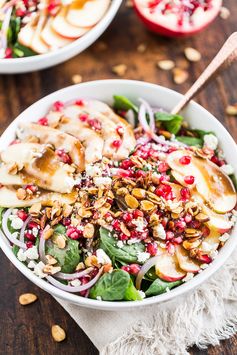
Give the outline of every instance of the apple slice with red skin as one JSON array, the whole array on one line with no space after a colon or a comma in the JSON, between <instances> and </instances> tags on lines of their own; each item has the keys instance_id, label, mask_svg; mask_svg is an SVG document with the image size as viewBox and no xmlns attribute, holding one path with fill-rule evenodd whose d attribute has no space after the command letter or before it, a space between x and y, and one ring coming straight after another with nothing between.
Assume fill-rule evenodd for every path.
<instances>
[{"instance_id":1,"label":"apple slice with red skin","mask_svg":"<svg viewBox=\"0 0 237 355\"><path fill-rule=\"evenodd\" d=\"M227 219L228 218L226 215L226 218L222 215L216 213L209 208L207 206L203 205L202 210L210 219L207 223L207 225L210 229L214 229L220 233L222 233L221 234L229 231L232 227L232 222Z\"/></svg>"},{"instance_id":2,"label":"apple slice with red skin","mask_svg":"<svg viewBox=\"0 0 237 355\"><path fill-rule=\"evenodd\" d=\"M181 8L177 8L182 5L182 0L180 5L175 1L170 1L167 7L167 12L166 9L167 1L163 0L133 0L135 11L149 30L159 34L171 37L181 37L193 35L208 26L217 16L220 10L222 4L222 0L214 0L210 1L210 7L205 11L200 7L194 6L193 1L189 0L186 1L190 7L189 12L183 13ZM195 5L200 2L196 1Z\"/></svg>"},{"instance_id":3,"label":"apple slice with red skin","mask_svg":"<svg viewBox=\"0 0 237 355\"><path fill-rule=\"evenodd\" d=\"M92 28L90 27L80 27L71 25L66 19L67 13L67 8L63 7L61 10L53 20L52 22L52 26L53 30L57 32L60 35L66 38L72 39L76 39L82 36Z\"/></svg>"},{"instance_id":4,"label":"apple slice with red skin","mask_svg":"<svg viewBox=\"0 0 237 355\"><path fill-rule=\"evenodd\" d=\"M41 37L41 33L43 29L46 22L46 16L42 15L39 18L32 40L30 46L30 48L34 51L39 54L43 54L48 52L50 51L50 47L45 43Z\"/></svg>"},{"instance_id":5,"label":"apple slice with red skin","mask_svg":"<svg viewBox=\"0 0 237 355\"><path fill-rule=\"evenodd\" d=\"M186 272L180 269L177 258L175 255L168 254L167 252L160 255L160 256L155 266L156 273L159 278L166 281L171 282L183 279L186 275Z\"/></svg>"},{"instance_id":6,"label":"apple slice with red skin","mask_svg":"<svg viewBox=\"0 0 237 355\"><path fill-rule=\"evenodd\" d=\"M68 44L69 44L74 40L67 38L66 38L57 33L52 27L53 18L50 18L45 25L41 33L41 37L42 39L49 47L54 48L59 48L63 47Z\"/></svg>"},{"instance_id":7,"label":"apple slice with red skin","mask_svg":"<svg viewBox=\"0 0 237 355\"><path fill-rule=\"evenodd\" d=\"M219 213L225 213L231 211L235 207L237 199L236 198L236 192L233 184L229 177L223 173L221 169L216 165L209 160L200 158L195 156L191 151L185 150L178 150L169 154L167 158L167 162L169 166L183 176L188 175L193 175L195 178L196 188L199 193L207 203L211 206L213 210ZM180 159L185 156L191 156L191 161L188 165L181 164Z\"/></svg>"},{"instance_id":8,"label":"apple slice with red skin","mask_svg":"<svg viewBox=\"0 0 237 355\"><path fill-rule=\"evenodd\" d=\"M181 269L187 272L196 273L197 273L200 269L199 263L190 258L189 254L188 253L181 245L177 245L175 251L176 249L176 254L178 262L179 265Z\"/></svg>"},{"instance_id":9,"label":"apple slice with red skin","mask_svg":"<svg viewBox=\"0 0 237 355\"><path fill-rule=\"evenodd\" d=\"M66 18L66 19L71 25L81 27L91 27L98 23L102 18L105 14L108 9L110 4L110 0L77 0L70 5L69 8Z\"/></svg>"},{"instance_id":10,"label":"apple slice with red skin","mask_svg":"<svg viewBox=\"0 0 237 355\"><path fill-rule=\"evenodd\" d=\"M213 250L217 250L218 247L220 242L219 238L221 235L221 233L213 229L214 230L211 230L209 235L203 239L203 242L207 243ZM206 251L202 249L202 244L201 244L199 248L199 249L204 251L204 252Z\"/></svg>"}]
</instances>

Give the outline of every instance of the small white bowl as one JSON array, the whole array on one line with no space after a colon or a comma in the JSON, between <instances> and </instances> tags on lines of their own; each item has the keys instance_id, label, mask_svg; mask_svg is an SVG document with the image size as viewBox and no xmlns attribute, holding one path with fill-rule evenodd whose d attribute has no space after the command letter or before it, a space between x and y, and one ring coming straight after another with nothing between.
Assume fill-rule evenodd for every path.
<instances>
[{"instance_id":1,"label":"small white bowl","mask_svg":"<svg viewBox=\"0 0 237 355\"><path fill-rule=\"evenodd\" d=\"M98 24L85 34L85 35L69 44L59 49L57 49L46 54L41 54L29 57L18 58L8 59L0 59L0 74L13 74L29 72L44 69L56 65L65 61L80 53L87 48L99 38L109 25L115 16L123 0L112 0L109 8L105 15Z\"/></svg>"},{"instance_id":2,"label":"small white bowl","mask_svg":"<svg viewBox=\"0 0 237 355\"><path fill-rule=\"evenodd\" d=\"M4 149L14 138L16 129L20 122L26 122L35 121L46 114L52 103L58 100L65 101L86 97L95 98L106 102L112 104L114 94L122 95L126 96L135 102L142 97L155 107L161 107L169 111L178 103L182 95L169 89L153 84L143 82L127 80L100 80L71 86L55 92L36 102L22 113L13 121L0 138L0 151ZM38 286L55 296L80 306L97 309L112 310L131 309L166 301L172 299L193 289L206 280L225 263L227 259L233 251L237 244L236 231L237 233L237 226L235 226L231 232L231 236L219 253L219 254L212 264L188 282L181 285L167 293L161 295L148 298L141 301L130 301L112 302L95 300L86 298L57 289L46 281L38 277L15 257L5 236L0 231L0 245L3 251L16 268L30 280ZM234 141L230 135L220 122L209 112L195 102L191 102L182 114L192 127L215 132L225 153L227 161L237 170L237 147Z\"/></svg>"}]
</instances>

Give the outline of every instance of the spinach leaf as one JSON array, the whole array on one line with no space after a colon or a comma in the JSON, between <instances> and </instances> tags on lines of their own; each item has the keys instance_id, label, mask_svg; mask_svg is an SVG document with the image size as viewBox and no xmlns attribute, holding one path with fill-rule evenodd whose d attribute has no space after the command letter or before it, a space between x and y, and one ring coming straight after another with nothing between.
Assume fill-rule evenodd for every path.
<instances>
[{"instance_id":1,"label":"spinach leaf","mask_svg":"<svg viewBox=\"0 0 237 355\"><path fill-rule=\"evenodd\" d=\"M206 131L198 129L194 129L191 131L197 134L199 138L204 139L204 136L208 134L211 134L215 135L215 133L211 131Z\"/></svg>"},{"instance_id":2,"label":"spinach leaf","mask_svg":"<svg viewBox=\"0 0 237 355\"><path fill-rule=\"evenodd\" d=\"M65 235L66 233L66 227L61 224L57 224L54 228L54 233L59 234L61 234Z\"/></svg>"},{"instance_id":3,"label":"spinach leaf","mask_svg":"<svg viewBox=\"0 0 237 355\"><path fill-rule=\"evenodd\" d=\"M4 207L0 207L0 226L1 228L2 224L3 213L5 209Z\"/></svg>"},{"instance_id":4,"label":"spinach leaf","mask_svg":"<svg viewBox=\"0 0 237 355\"><path fill-rule=\"evenodd\" d=\"M138 112L138 107L134 104L127 98L123 96L118 95L114 95L113 97L114 99L114 103L113 105L114 109L118 110L127 111L131 109L132 110L137 114Z\"/></svg>"},{"instance_id":5,"label":"spinach leaf","mask_svg":"<svg viewBox=\"0 0 237 355\"><path fill-rule=\"evenodd\" d=\"M158 278L150 285L150 286L146 292L145 291L146 296L153 296L161 294L165 292L167 288L170 289L179 285L182 283L181 281L169 282L164 281Z\"/></svg>"},{"instance_id":6,"label":"spinach leaf","mask_svg":"<svg viewBox=\"0 0 237 355\"><path fill-rule=\"evenodd\" d=\"M80 261L81 257L80 256L81 252L79 249L79 244L77 240L73 240L69 238L66 237L67 241L66 242L66 247L63 249L58 248L56 244L55 244L50 240L49 239L46 243L46 254L48 254L54 257L58 262L62 272L69 273L73 272Z\"/></svg>"},{"instance_id":7,"label":"spinach leaf","mask_svg":"<svg viewBox=\"0 0 237 355\"><path fill-rule=\"evenodd\" d=\"M16 42L14 46L13 47L13 53L14 53L16 57L27 57L36 55L36 53L29 48L22 45L17 42Z\"/></svg>"},{"instance_id":8,"label":"spinach leaf","mask_svg":"<svg viewBox=\"0 0 237 355\"><path fill-rule=\"evenodd\" d=\"M203 140L200 138L185 136L176 136L176 140L178 140L178 141L188 145L191 146L195 146L202 147L203 145Z\"/></svg>"},{"instance_id":9,"label":"spinach leaf","mask_svg":"<svg viewBox=\"0 0 237 355\"><path fill-rule=\"evenodd\" d=\"M102 227L100 229L100 248L102 248L109 256L114 263L116 259L117 260L121 262L132 263L138 262L137 257L137 253L140 252L144 252L145 248L145 247L141 242L130 245L124 245L123 248L118 248L116 242L117 244L117 240L113 237L109 231Z\"/></svg>"},{"instance_id":10,"label":"spinach leaf","mask_svg":"<svg viewBox=\"0 0 237 355\"><path fill-rule=\"evenodd\" d=\"M126 291L130 283L130 277L128 273L122 270L113 270L112 273L105 273L90 290L90 297L94 299L95 299L100 296L103 300L110 301L123 300L125 296Z\"/></svg>"},{"instance_id":11,"label":"spinach leaf","mask_svg":"<svg viewBox=\"0 0 237 355\"><path fill-rule=\"evenodd\" d=\"M144 276L144 279L149 281L153 281L157 279L156 270L155 272L155 267L151 268Z\"/></svg>"},{"instance_id":12,"label":"spinach leaf","mask_svg":"<svg viewBox=\"0 0 237 355\"><path fill-rule=\"evenodd\" d=\"M142 298L139 292L135 287L131 279L130 280L129 284L125 292L124 299L125 300L129 301L142 300Z\"/></svg>"},{"instance_id":13,"label":"spinach leaf","mask_svg":"<svg viewBox=\"0 0 237 355\"><path fill-rule=\"evenodd\" d=\"M18 252L20 248L18 246L14 245L12 247L12 251L15 256L17 257Z\"/></svg>"},{"instance_id":14,"label":"spinach leaf","mask_svg":"<svg viewBox=\"0 0 237 355\"><path fill-rule=\"evenodd\" d=\"M169 113L161 112L156 112L155 115L155 119L158 121L162 122L164 126L169 132L173 134L177 134L181 127L181 124L183 120L183 117L179 115L174 115Z\"/></svg>"}]
</instances>

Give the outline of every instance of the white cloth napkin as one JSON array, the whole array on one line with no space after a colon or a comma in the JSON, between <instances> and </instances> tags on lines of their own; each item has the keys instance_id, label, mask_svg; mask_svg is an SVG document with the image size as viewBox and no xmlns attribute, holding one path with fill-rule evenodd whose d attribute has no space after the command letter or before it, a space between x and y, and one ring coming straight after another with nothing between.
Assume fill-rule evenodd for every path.
<instances>
[{"instance_id":1,"label":"white cloth napkin","mask_svg":"<svg viewBox=\"0 0 237 355\"><path fill-rule=\"evenodd\" d=\"M188 354L187 348L195 344L202 349L211 344L216 346L220 340L228 338L237 332L237 251L213 277L198 288L186 295L164 304L150 306L131 311L121 311L117 312L93 310L79 307L58 299L57 300L65 309L84 331L98 349L102 355L122 355L126 354L133 355L137 354L148 355L183 355Z\"/></svg>"}]
</instances>

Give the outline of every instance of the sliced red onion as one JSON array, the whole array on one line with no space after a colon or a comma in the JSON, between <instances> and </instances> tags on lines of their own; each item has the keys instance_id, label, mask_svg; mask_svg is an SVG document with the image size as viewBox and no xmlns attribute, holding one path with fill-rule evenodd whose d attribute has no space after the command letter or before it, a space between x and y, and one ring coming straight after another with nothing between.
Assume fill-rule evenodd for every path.
<instances>
[{"instance_id":1,"label":"sliced red onion","mask_svg":"<svg viewBox=\"0 0 237 355\"><path fill-rule=\"evenodd\" d=\"M151 133L151 129L147 121L146 116L146 108L144 104L141 104L140 109L139 107L138 119L142 127L146 134L147 132L148 136L150 136L152 132Z\"/></svg>"},{"instance_id":2,"label":"sliced red onion","mask_svg":"<svg viewBox=\"0 0 237 355\"><path fill-rule=\"evenodd\" d=\"M1 43L1 49L6 50L7 46L7 34L10 22L12 12L13 8L11 7L10 7L6 9L6 13L4 14L4 18L1 29L0 33Z\"/></svg>"},{"instance_id":3,"label":"sliced red onion","mask_svg":"<svg viewBox=\"0 0 237 355\"><path fill-rule=\"evenodd\" d=\"M141 98L139 100L145 107L147 111L149 118L149 125L151 129L152 132L156 131L155 130L155 123L154 114L152 109L148 102Z\"/></svg>"},{"instance_id":4,"label":"sliced red onion","mask_svg":"<svg viewBox=\"0 0 237 355\"><path fill-rule=\"evenodd\" d=\"M39 249L39 253L41 261L44 261L42 262L47 263L47 260L45 254L45 240L43 236L41 235L40 234Z\"/></svg>"},{"instance_id":5,"label":"sliced red onion","mask_svg":"<svg viewBox=\"0 0 237 355\"><path fill-rule=\"evenodd\" d=\"M158 260L160 256L158 255L149 259L141 268L137 276L136 281L136 287L139 291L141 287L141 283L144 276L156 263Z\"/></svg>"},{"instance_id":6,"label":"sliced red onion","mask_svg":"<svg viewBox=\"0 0 237 355\"><path fill-rule=\"evenodd\" d=\"M27 249L26 244L14 237L10 231L9 231L7 223L8 221L9 216L11 215L13 210L11 209L7 209L3 216L2 223L2 229L4 233L9 240L10 242L19 247L23 249Z\"/></svg>"},{"instance_id":7,"label":"sliced red onion","mask_svg":"<svg viewBox=\"0 0 237 355\"><path fill-rule=\"evenodd\" d=\"M62 273L60 272L55 274L54 277L58 278L59 279L66 280L70 280L77 279L86 275L90 273L93 269L91 266L90 268L88 268L80 272L76 272L71 274L66 273Z\"/></svg>"},{"instance_id":8,"label":"sliced red onion","mask_svg":"<svg viewBox=\"0 0 237 355\"><path fill-rule=\"evenodd\" d=\"M25 230L29 222L32 218L31 214L30 216L28 216L26 220L25 220L23 225L20 231L20 235L19 240L24 243L24 236Z\"/></svg>"},{"instance_id":9,"label":"sliced red onion","mask_svg":"<svg viewBox=\"0 0 237 355\"><path fill-rule=\"evenodd\" d=\"M135 115L133 110L128 110L125 116L126 119L130 124L134 129L135 127L136 122L135 118Z\"/></svg>"},{"instance_id":10,"label":"sliced red onion","mask_svg":"<svg viewBox=\"0 0 237 355\"><path fill-rule=\"evenodd\" d=\"M155 142L161 144L174 147L180 146L187 147L187 145L181 142L177 141L171 141L165 140L161 138L154 133L152 131L151 137Z\"/></svg>"},{"instance_id":11,"label":"sliced red onion","mask_svg":"<svg viewBox=\"0 0 237 355\"><path fill-rule=\"evenodd\" d=\"M60 289L68 292L75 293L81 292L90 288L97 282L101 275L103 271L103 267L102 267L94 278L84 285L76 286L65 285L58 281L53 277L51 276L47 276L46 278L51 284Z\"/></svg>"}]
</instances>

